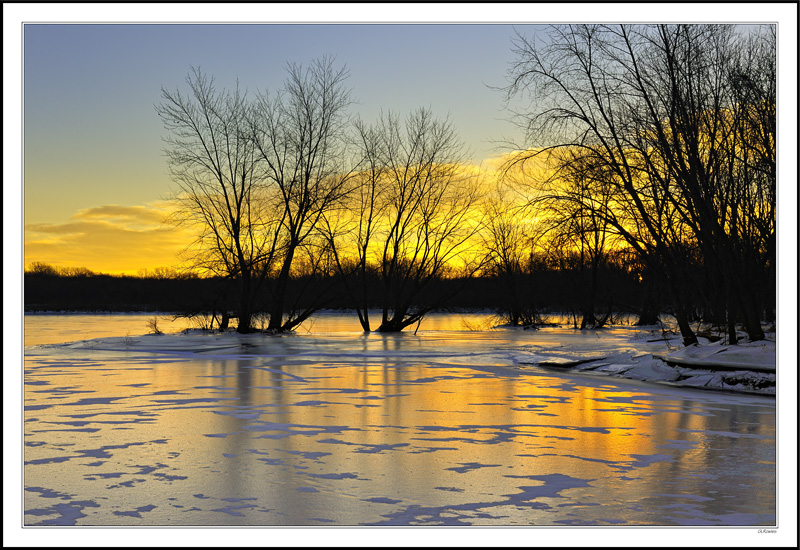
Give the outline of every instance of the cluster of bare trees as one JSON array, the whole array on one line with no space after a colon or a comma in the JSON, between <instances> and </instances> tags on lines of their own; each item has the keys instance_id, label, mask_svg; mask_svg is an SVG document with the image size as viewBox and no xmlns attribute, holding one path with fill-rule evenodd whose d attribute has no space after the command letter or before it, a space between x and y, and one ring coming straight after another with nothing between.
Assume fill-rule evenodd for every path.
<instances>
[{"instance_id":1,"label":"cluster of bare trees","mask_svg":"<svg viewBox=\"0 0 800 550\"><path fill-rule=\"evenodd\" d=\"M622 239L645 267L645 277L658 276L670 291L670 300L685 343L697 342L689 322L697 305L688 298L692 289L706 284L706 308L717 322L727 323L730 341L736 342L736 323L742 323L752 341L764 338L760 320L775 306L775 210L776 206L775 131L776 121L775 26L744 30L731 25L554 25L540 42L518 34L515 41L516 63L510 71L509 98L529 94L531 107L516 114L527 132L529 151L514 158L510 165L546 158L551 168L547 177L537 178L533 208L543 204L557 210L558 236L575 241L573 247L586 252L590 267L597 265L611 237ZM591 322L592 307L587 304L587 322ZM702 276L693 268L702 265Z\"/></svg>"},{"instance_id":2,"label":"cluster of bare trees","mask_svg":"<svg viewBox=\"0 0 800 550\"><path fill-rule=\"evenodd\" d=\"M155 107L168 132L166 151L178 203L174 221L195 227L194 267L228 278L237 286L239 331L251 331L257 316L270 331L290 331L325 303L325 281L333 281L354 307L364 330L398 331L415 324L448 297L430 290L432 281L451 276L466 278L478 272L502 284L506 303L499 304L512 324L536 324L539 315L531 291L532 273L554 270L574 276L574 301L581 328L601 327L609 320L608 298L599 306L609 272L633 274L647 292L640 309L641 322L653 323L663 302L671 307L686 344L697 341L690 323L701 308L706 319L727 327L730 341L735 342L737 325L743 325L752 341L764 338L760 321L774 313L776 246L776 56L775 27L740 28L732 25L556 25L538 40L518 34L513 44L517 60L510 70L507 98L529 97L530 105L514 114L527 133L522 152L511 156L493 193L478 170L470 169L452 123L423 108L403 116L388 111L371 124L350 115L353 98L345 83L349 73L326 58L304 67L290 63L282 89L249 95L238 88L218 90L213 80L196 69L188 74L188 92L162 90L163 102ZM379 323L369 316L379 308Z\"/></svg>"},{"instance_id":3,"label":"cluster of bare trees","mask_svg":"<svg viewBox=\"0 0 800 550\"><path fill-rule=\"evenodd\" d=\"M373 126L356 120L356 146L363 156L349 212L334 221L328 219L326 235L334 254L337 271L343 278L364 330L370 331L369 298L376 285L380 299L381 318L378 331L398 331L421 320L424 315L443 303L445 296L432 296L422 301L418 299L431 282L452 269L455 257L476 258L466 253L470 239L480 227L473 208L479 198L479 179L463 170L463 148L450 121L436 119L429 109L419 109L402 120L395 114L385 112ZM473 259L466 262L459 274L475 272L479 264Z\"/></svg>"},{"instance_id":4,"label":"cluster of bare trees","mask_svg":"<svg viewBox=\"0 0 800 550\"><path fill-rule=\"evenodd\" d=\"M324 303L324 295L299 309L292 306L304 289L289 289L300 273L307 281L315 275L338 275L344 281L366 331L371 328L364 296L371 284L382 286L380 331L398 331L418 321L438 303L416 308L416 299L431 279L441 276L478 225L468 217L477 198L476 179L462 173L462 149L451 123L436 119L429 110L421 109L403 121L389 113L373 126L350 119L351 93L345 85L347 69L335 67L332 59L321 59L306 67L290 63L283 88L276 92L258 92L253 100L238 88L218 91L212 79L194 68L187 78L188 92L162 90L163 102L155 107L168 132L166 151L172 179L177 184L175 222L195 227L197 238L190 248L196 268L236 281L238 297L238 331L252 331L254 315L267 316L267 330L290 331Z\"/></svg>"}]
</instances>

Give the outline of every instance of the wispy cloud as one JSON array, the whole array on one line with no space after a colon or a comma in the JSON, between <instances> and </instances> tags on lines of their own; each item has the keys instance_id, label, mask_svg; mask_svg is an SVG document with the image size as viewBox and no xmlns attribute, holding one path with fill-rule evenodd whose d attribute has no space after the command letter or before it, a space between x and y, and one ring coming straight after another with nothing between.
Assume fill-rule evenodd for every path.
<instances>
[{"instance_id":1,"label":"wispy cloud","mask_svg":"<svg viewBox=\"0 0 800 550\"><path fill-rule=\"evenodd\" d=\"M86 220L94 220L98 219L103 220L124 222L138 224L162 224L166 213L163 208L159 208L151 206L132 206L106 205L82 210L73 215L71 219Z\"/></svg>"}]
</instances>

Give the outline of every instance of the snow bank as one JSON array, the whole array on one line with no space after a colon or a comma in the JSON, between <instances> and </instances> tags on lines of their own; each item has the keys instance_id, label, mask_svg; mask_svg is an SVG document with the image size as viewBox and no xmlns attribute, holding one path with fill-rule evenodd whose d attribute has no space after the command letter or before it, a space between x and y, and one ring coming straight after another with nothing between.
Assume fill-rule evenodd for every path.
<instances>
[{"instance_id":1,"label":"snow bank","mask_svg":"<svg viewBox=\"0 0 800 550\"><path fill-rule=\"evenodd\" d=\"M704 345L692 345L678 351L658 356L670 365L679 365L697 367L712 367L717 370L748 370L762 372L775 372L776 359L775 342L767 341L745 342L735 345L727 345L720 342Z\"/></svg>"},{"instance_id":2,"label":"snow bank","mask_svg":"<svg viewBox=\"0 0 800 550\"><path fill-rule=\"evenodd\" d=\"M694 345L671 353L634 356L623 354L594 361L577 364L564 362L569 368L558 370L621 377L655 383L689 387L770 395L775 395L776 377L775 342L760 342L736 346L728 346L720 344ZM554 362L542 361L537 366L552 368L557 366Z\"/></svg>"},{"instance_id":3,"label":"snow bank","mask_svg":"<svg viewBox=\"0 0 800 550\"><path fill-rule=\"evenodd\" d=\"M668 385L769 395L775 395L776 379L776 345L773 333L769 334L768 339L750 343L742 333L738 345L730 345L722 341L712 342L699 336L699 344L686 347L680 346L678 335L666 334L658 327L639 327L638 330L614 330L594 331L599 341L614 338L615 342L613 348L586 345L571 349L569 354L560 353L558 359L549 358L533 359L520 357L520 362L562 372L576 372L626 378ZM644 348L644 343L652 346L663 345L660 350L656 347ZM597 357L598 351L607 353L602 357Z\"/></svg>"}]
</instances>

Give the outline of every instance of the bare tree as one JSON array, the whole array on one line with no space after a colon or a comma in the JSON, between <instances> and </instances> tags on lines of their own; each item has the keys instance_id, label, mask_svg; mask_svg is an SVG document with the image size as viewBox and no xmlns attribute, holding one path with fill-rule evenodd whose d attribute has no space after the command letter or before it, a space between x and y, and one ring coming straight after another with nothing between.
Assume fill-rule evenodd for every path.
<instances>
[{"instance_id":1,"label":"bare tree","mask_svg":"<svg viewBox=\"0 0 800 550\"><path fill-rule=\"evenodd\" d=\"M541 205L539 212L548 228L548 249L570 263L569 270L575 274L574 292L581 318L580 328L602 328L611 316L610 305L603 317L596 317L601 272L607 265L611 249L615 247L619 238L609 221L615 190L613 185L609 185L603 166L590 157L584 157L574 150L565 150L558 163L561 168L548 179L548 192L541 195L536 202Z\"/></svg>"},{"instance_id":2,"label":"bare tree","mask_svg":"<svg viewBox=\"0 0 800 550\"><path fill-rule=\"evenodd\" d=\"M482 249L486 256L483 272L499 285L501 298L500 311L505 320L512 325L536 326L541 320L536 307L536 294L541 293L541 289L534 288L533 279L534 261L537 245L546 232L546 227L539 218L531 219L525 216L524 207L510 197L508 186L498 184L483 204L485 222L480 233Z\"/></svg>"},{"instance_id":3,"label":"bare tree","mask_svg":"<svg viewBox=\"0 0 800 550\"><path fill-rule=\"evenodd\" d=\"M273 95L266 92L259 94L250 118L250 132L258 160L262 162L264 170L263 177L268 190L272 207L279 222L280 257L269 308L269 330L289 330L313 313L314 306L286 317L287 290L296 254L311 239L318 237L324 215L337 207L348 193L351 168L346 164L345 135L348 121L347 110L352 103L350 91L343 85L349 73L345 68L335 69L333 59L323 58L305 68L296 64L287 65L288 76L282 89Z\"/></svg>"},{"instance_id":4,"label":"bare tree","mask_svg":"<svg viewBox=\"0 0 800 550\"><path fill-rule=\"evenodd\" d=\"M329 232L340 270L348 275L351 292L364 331L371 329L368 311L368 285L373 276L378 286L381 322L377 330L385 332L398 331L421 321L424 316L441 304L444 296L419 300L431 283L449 272L460 254L474 271L476 265L467 248L479 225L473 207L478 199L477 178L463 169L462 146L450 121L435 119L430 109L419 109L402 120L392 113L382 114L375 126L357 123L357 137L363 161L358 179L359 185L351 200L350 230L337 240L333 231ZM355 261L348 267L344 259L347 249L354 254ZM349 241L356 244L348 249Z\"/></svg>"},{"instance_id":5,"label":"bare tree","mask_svg":"<svg viewBox=\"0 0 800 550\"><path fill-rule=\"evenodd\" d=\"M726 230L741 253L746 256L750 272L745 275L752 289L762 292L756 299L767 304L769 318L774 321L774 309L770 309L775 303L776 261L776 117L776 27L766 24L750 35L731 62L732 102L732 127L731 138L726 148L727 153L721 173L731 191L731 202L739 207L730 210Z\"/></svg>"},{"instance_id":6,"label":"bare tree","mask_svg":"<svg viewBox=\"0 0 800 550\"><path fill-rule=\"evenodd\" d=\"M614 208L600 209L607 223L653 267L664 270L673 298L678 322L686 344L697 342L689 323L691 313L687 293L692 285L687 269L690 254L698 252L703 264L720 282L720 291L726 293L727 313L731 321L738 315L753 340L762 339L754 281L740 265L749 259L735 244L741 240L731 232L730 212L742 212L729 177L737 171L724 168L723 159L731 159L736 104L730 90L735 89L731 61L742 42L732 26L708 25L668 25L638 26L573 25L552 27L548 43L542 47L520 35L516 40L517 63L510 72L509 97L526 90L534 96L530 111L518 113L534 145L548 145L533 151L537 155L559 149L574 149L604 168L606 182L616 187ZM758 124L770 128L769 108ZM748 70L760 72L749 62ZM775 102L767 97L761 105ZM765 149L775 148L768 140Z\"/></svg>"},{"instance_id":7,"label":"bare tree","mask_svg":"<svg viewBox=\"0 0 800 550\"><path fill-rule=\"evenodd\" d=\"M216 89L213 80L194 67L185 79L189 89L188 94L162 88L162 103L156 105L156 110L169 134L165 139L168 164L171 177L176 186L175 197L178 207L173 216L173 222L190 226L196 231L197 237L190 247L194 267L238 281L238 332L251 331L252 304L255 288L256 275L269 255L269 212L264 209L263 182L256 149L250 136L246 95L237 87L232 91Z\"/></svg>"},{"instance_id":8,"label":"bare tree","mask_svg":"<svg viewBox=\"0 0 800 550\"><path fill-rule=\"evenodd\" d=\"M342 282L356 310L362 329L368 333L371 329L369 311L375 289L374 285L378 280L378 270L373 251L378 227L388 215L389 202L387 198L389 191L388 167L384 164L386 156L383 141L378 127L368 125L359 118L354 121L355 134L352 147L360 152L360 159L357 163L358 168L353 180L353 193L348 197L347 208L325 216L325 231L337 272L342 276Z\"/></svg>"},{"instance_id":9,"label":"bare tree","mask_svg":"<svg viewBox=\"0 0 800 550\"><path fill-rule=\"evenodd\" d=\"M49 276L53 277L60 276L62 270L56 267L46 263L37 261L31 263L25 273L28 274L42 276Z\"/></svg>"},{"instance_id":10,"label":"bare tree","mask_svg":"<svg viewBox=\"0 0 800 550\"><path fill-rule=\"evenodd\" d=\"M748 44L731 26L679 26L658 26L656 32L645 37L659 55L649 69L654 86L641 79L636 79L641 95L653 98L654 108L648 109L650 127L656 130L651 139L640 138L640 143L654 151L647 172L655 177L672 178L676 191L668 196L681 214L683 222L691 228L701 254L704 267L716 275L725 307L730 341L736 343L736 320L742 321L752 341L765 337L760 322L763 309L759 289L764 280L757 276L762 269L757 256L744 245L740 232L747 227L740 222L754 216L748 212L754 204L748 198L769 190L769 175L774 169L774 140L759 140L759 136L768 135L774 126L774 95L753 100L736 91L742 88L742 75L747 73L731 63L732 56ZM761 165L763 178L757 178L746 158L750 152L760 150L768 160ZM774 56L758 56L765 66L747 65L751 74L765 74L761 81L774 81L774 73L769 74L769 58ZM745 125L747 130L736 132L745 114L758 109L772 114ZM653 89L671 91L666 99L653 93ZM774 220L774 209L767 205L765 218Z\"/></svg>"}]
</instances>

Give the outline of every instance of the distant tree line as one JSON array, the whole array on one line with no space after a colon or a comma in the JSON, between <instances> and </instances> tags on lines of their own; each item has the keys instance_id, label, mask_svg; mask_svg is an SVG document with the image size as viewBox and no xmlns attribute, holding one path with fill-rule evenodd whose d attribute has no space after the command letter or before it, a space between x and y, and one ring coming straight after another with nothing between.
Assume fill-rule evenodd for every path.
<instances>
[{"instance_id":1,"label":"distant tree line","mask_svg":"<svg viewBox=\"0 0 800 550\"><path fill-rule=\"evenodd\" d=\"M621 315L638 317L642 323L659 324L658 313L669 307L669 293L662 291L662 285L642 278L640 266L623 254L610 254L593 270L581 264L580 255L572 253L564 256L540 254L523 258L513 269L487 269L483 274L466 277L443 276L432 279L410 305L432 311L487 310L495 312L500 322L535 328L549 322L553 314L566 315L575 328L600 328L617 322ZM204 277L165 268L141 271L137 276L95 273L85 268L61 268L36 262L24 273L24 304L26 312L72 311L77 312L162 312L181 317L194 317L205 327L215 329L226 328L236 314L238 305L238 282L228 278L216 276ZM287 301L289 314L313 307L353 310L352 290L345 276L335 270L326 275L310 272L290 277L287 287ZM367 269L360 305L364 311L381 311L384 290L378 270ZM269 295L266 291L253 300L253 330L267 329L269 321ZM691 290L690 298L700 305L692 310L691 320L698 323L710 317L703 299L705 286ZM693 267L699 279L704 271L700 263ZM596 315L589 320L587 304ZM594 277L596 285L587 284Z\"/></svg>"},{"instance_id":2,"label":"distant tree line","mask_svg":"<svg viewBox=\"0 0 800 550\"><path fill-rule=\"evenodd\" d=\"M222 276L202 277L175 272L165 278L163 270L146 271L136 276L93 273L87 269L62 269L38 262L29 267L24 276L26 311L128 311L173 313L178 316L194 316L206 318L209 328L219 328L226 317L235 316L238 305L238 283ZM549 312L567 313L580 322L582 297L575 289L581 284L581 272L567 261L557 266L536 260L516 276L516 286L511 286L503 275L490 273L466 278L440 277L430 281L411 304L412 308L442 311L453 309L482 309L496 311L503 322L534 327L545 321ZM290 277L287 292L290 313L311 307L353 310L352 289L346 277L334 270L325 276L308 272L304 275ZM637 277L625 265L608 263L601 268L600 280L603 290L596 302L598 310L609 316L621 313L640 314L643 291ZM367 269L360 305L363 311L381 311L384 290L380 273L373 269ZM267 328L269 320L267 292L253 299L253 326Z\"/></svg>"},{"instance_id":3,"label":"distant tree line","mask_svg":"<svg viewBox=\"0 0 800 550\"><path fill-rule=\"evenodd\" d=\"M139 276L122 276L96 273L86 268L61 268L40 262L33 262L24 273L24 305L26 311L158 311L177 312L190 311L195 307L196 297L215 293L216 283L212 280L164 268L144 273Z\"/></svg>"}]
</instances>

